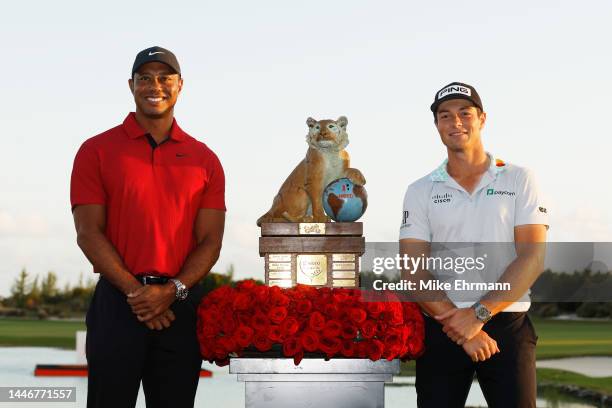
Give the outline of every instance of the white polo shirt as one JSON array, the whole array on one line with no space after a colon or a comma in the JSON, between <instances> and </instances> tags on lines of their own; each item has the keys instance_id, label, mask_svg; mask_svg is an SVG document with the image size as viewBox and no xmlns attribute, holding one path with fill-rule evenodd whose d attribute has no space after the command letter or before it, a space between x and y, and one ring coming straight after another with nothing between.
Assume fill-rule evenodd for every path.
<instances>
[{"instance_id":1,"label":"white polo shirt","mask_svg":"<svg viewBox=\"0 0 612 408\"><path fill-rule=\"evenodd\" d=\"M409 185L404 198L402 224L400 228L400 240L409 238L438 243L455 243L462 242L477 243L514 242L514 227L527 224L542 224L548 226L547 208L538 190L532 173L527 169L504 162L487 153L491 163L471 195L447 173L447 159L433 172ZM487 260L487 280L500 278L506 268L517 256L513 245L503 245L507 250L505 254L501 254L497 250L494 257ZM525 311L529 309L530 303L529 292L518 301L503 311ZM456 301L452 291L446 291L458 307L469 307L473 302Z\"/></svg>"}]
</instances>

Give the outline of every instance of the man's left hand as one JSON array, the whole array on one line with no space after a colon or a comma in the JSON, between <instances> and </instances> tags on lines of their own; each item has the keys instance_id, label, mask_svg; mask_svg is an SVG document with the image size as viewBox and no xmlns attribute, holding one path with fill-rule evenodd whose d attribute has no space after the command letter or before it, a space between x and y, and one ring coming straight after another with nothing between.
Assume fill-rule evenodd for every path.
<instances>
[{"instance_id":1,"label":"man's left hand","mask_svg":"<svg viewBox=\"0 0 612 408\"><path fill-rule=\"evenodd\" d=\"M484 324L476 318L476 316L473 308L454 308L434 317L443 325L443 330L449 338L459 345L463 345L467 341L474 337L482 328Z\"/></svg>"},{"instance_id":2,"label":"man's left hand","mask_svg":"<svg viewBox=\"0 0 612 408\"><path fill-rule=\"evenodd\" d=\"M147 321L165 312L176 299L176 288L172 282L162 285L146 285L129 294L127 301L136 315L139 321Z\"/></svg>"}]
</instances>

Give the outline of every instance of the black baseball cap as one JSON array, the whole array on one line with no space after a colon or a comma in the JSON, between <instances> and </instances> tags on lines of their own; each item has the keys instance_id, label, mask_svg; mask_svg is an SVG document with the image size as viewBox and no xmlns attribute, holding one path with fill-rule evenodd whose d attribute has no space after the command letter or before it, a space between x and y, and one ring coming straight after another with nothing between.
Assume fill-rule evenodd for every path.
<instances>
[{"instance_id":1,"label":"black baseball cap","mask_svg":"<svg viewBox=\"0 0 612 408\"><path fill-rule=\"evenodd\" d=\"M456 82L452 82L441 89L437 92L434 98L434 101L430 108L435 115L440 104L448 100L455 99L465 99L470 101L477 107L484 111L482 102L475 88L467 84Z\"/></svg>"},{"instance_id":2,"label":"black baseball cap","mask_svg":"<svg viewBox=\"0 0 612 408\"><path fill-rule=\"evenodd\" d=\"M139 52L135 59L132 70L132 77L143 64L151 62L160 62L167 65L180 75L181 73L180 66L176 57L172 52L164 48L158 46L154 46Z\"/></svg>"}]
</instances>

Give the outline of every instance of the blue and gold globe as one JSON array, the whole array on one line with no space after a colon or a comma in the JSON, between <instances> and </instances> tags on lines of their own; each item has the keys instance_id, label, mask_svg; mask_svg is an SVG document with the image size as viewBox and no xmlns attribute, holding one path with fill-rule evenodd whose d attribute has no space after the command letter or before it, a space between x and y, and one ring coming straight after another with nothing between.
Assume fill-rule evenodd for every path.
<instances>
[{"instance_id":1,"label":"blue and gold globe","mask_svg":"<svg viewBox=\"0 0 612 408\"><path fill-rule=\"evenodd\" d=\"M331 182L324 190L322 199L325 212L332 220L339 222L353 222L360 218L364 213L367 207L367 192L363 186L354 184L349 178L341 178Z\"/></svg>"}]
</instances>

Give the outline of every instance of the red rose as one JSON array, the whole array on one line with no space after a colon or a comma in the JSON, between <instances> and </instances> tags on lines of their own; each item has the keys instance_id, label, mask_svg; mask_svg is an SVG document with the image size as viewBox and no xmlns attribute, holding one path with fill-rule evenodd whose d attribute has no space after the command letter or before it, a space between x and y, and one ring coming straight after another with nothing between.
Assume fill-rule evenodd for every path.
<instances>
[{"instance_id":1,"label":"red rose","mask_svg":"<svg viewBox=\"0 0 612 408\"><path fill-rule=\"evenodd\" d=\"M361 333L362 337L368 339L374 337L377 331L377 322L372 320L367 320L362 324L361 329Z\"/></svg>"},{"instance_id":2,"label":"red rose","mask_svg":"<svg viewBox=\"0 0 612 408\"><path fill-rule=\"evenodd\" d=\"M378 318L380 315L384 310L384 306L382 303L378 302L367 302L367 303L366 307L369 314L372 318Z\"/></svg>"},{"instance_id":3,"label":"red rose","mask_svg":"<svg viewBox=\"0 0 612 408\"><path fill-rule=\"evenodd\" d=\"M268 334L264 331L260 331L255 334L255 335L253 339L253 344L258 351L263 352L270 350L272 346L272 341L268 338Z\"/></svg>"},{"instance_id":4,"label":"red rose","mask_svg":"<svg viewBox=\"0 0 612 408\"><path fill-rule=\"evenodd\" d=\"M252 292L256 302L260 304L266 304L268 300L269 296L268 286L264 285L259 285L254 288L253 288Z\"/></svg>"},{"instance_id":5,"label":"red rose","mask_svg":"<svg viewBox=\"0 0 612 408\"><path fill-rule=\"evenodd\" d=\"M239 325L234 334L234 337L238 345L242 347L247 347L251 343L253 336L254 330L244 325Z\"/></svg>"},{"instance_id":6,"label":"red rose","mask_svg":"<svg viewBox=\"0 0 612 408\"><path fill-rule=\"evenodd\" d=\"M309 322L309 328L315 331L319 331L321 330L325 327L326 321L325 323L325 319L321 313L317 311L315 311L310 315Z\"/></svg>"},{"instance_id":7,"label":"red rose","mask_svg":"<svg viewBox=\"0 0 612 408\"><path fill-rule=\"evenodd\" d=\"M334 320L331 320L326 323L324 328L323 329L323 335L326 337L338 337L340 334L342 330L342 326L339 322Z\"/></svg>"},{"instance_id":8,"label":"red rose","mask_svg":"<svg viewBox=\"0 0 612 408\"><path fill-rule=\"evenodd\" d=\"M342 338L347 339L354 340L357 336L357 329L354 325L349 322L345 322L342 326L342 329L340 335Z\"/></svg>"},{"instance_id":9,"label":"red rose","mask_svg":"<svg viewBox=\"0 0 612 408\"><path fill-rule=\"evenodd\" d=\"M315 351L319 346L319 338L318 334L314 331L310 330L307 330L302 333L301 338L301 343L304 349L305 350L311 352Z\"/></svg>"},{"instance_id":10,"label":"red rose","mask_svg":"<svg viewBox=\"0 0 612 408\"><path fill-rule=\"evenodd\" d=\"M403 311L401 303L395 302L390 302L385 305L387 310L384 315L385 321L393 325L398 325L403 323Z\"/></svg>"},{"instance_id":11,"label":"red rose","mask_svg":"<svg viewBox=\"0 0 612 408\"><path fill-rule=\"evenodd\" d=\"M281 292L280 292L275 291L270 294L270 301L272 305L277 306L284 306L288 305L290 301L289 297Z\"/></svg>"},{"instance_id":12,"label":"red rose","mask_svg":"<svg viewBox=\"0 0 612 408\"><path fill-rule=\"evenodd\" d=\"M284 336L280 327L281 326L273 325L269 327L268 339L269 338L272 342L276 343L281 342L284 337Z\"/></svg>"},{"instance_id":13,"label":"red rose","mask_svg":"<svg viewBox=\"0 0 612 408\"><path fill-rule=\"evenodd\" d=\"M250 294L246 293L238 293L233 299L232 305L234 310L246 310L250 308L252 303L252 299Z\"/></svg>"},{"instance_id":14,"label":"red rose","mask_svg":"<svg viewBox=\"0 0 612 408\"><path fill-rule=\"evenodd\" d=\"M228 335L232 334L233 333L237 326L237 325L236 321L232 315L226 315L221 323L223 332Z\"/></svg>"},{"instance_id":15,"label":"red rose","mask_svg":"<svg viewBox=\"0 0 612 408\"><path fill-rule=\"evenodd\" d=\"M323 312L326 317L332 319L339 319L341 313L339 308L337 304L331 303L327 303L323 308Z\"/></svg>"},{"instance_id":16,"label":"red rose","mask_svg":"<svg viewBox=\"0 0 612 408\"><path fill-rule=\"evenodd\" d=\"M264 330L268 327L270 323L268 318L266 315L259 311L257 311L254 315L251 320L251 324L250 326L254 329L258 331L260 330Z\"/></svg>"},{"instance_id":17,"label":"red rose","mask_svg":"<svg viewBox=\"0 0 612 408\"><path fill-rule=\"evenodd\" d=\"M298 320L291 316L289 316L282 322L280 326L284 336L293 336L299 329L299 325Z\"/></svg>"},{"instance_id":18,"label":"red rose","mask_svg":"<svg viewBox=\"0 0 612 408\"><path fill-rule=\"evenodd\" d=\"M376 339L375 339L368 341L367 352L367 353L370 360L375 361L379 360L382 356L384 349L384 344L380 341Z\"/></svg>"},{"instance_id":19,"label":"red rose","mask_svg":"<svg viewBox=\"0 0 612 408\"><path fill-rule=\"evenodd\" d=\"M296 353L293 358L294 362L294 365L299 365L304 356L304 352L302 351L300 351Z\"/></svg>"},{"instance_id":20,"label":"red rose","mask_svg":"<svg viewBox=\"0 0 612 408\"><path fill-rule=\"evenodd\" d=\"M248 280L243 280L236 283L236 288L240 290L250 290L254 288L257 284L254 280L250 279L246 279Z\"/></svg>"},{"instance_id":21,"label":"red rose","mask_svg":"<svg viewBox=\"0 0 612 408\"><path fill-rule=\"evenodd\" d=\"M286 308L287 307L279 306L275 306L277 307L272 307L268 313L268 316L270 320L274 323L279 323L283 321L287 316L288 312Z\"/></svg>"},{"instance_id":22,"label":"red rose","mask_svg":"<svg viewBox=\"0 0 612 408\"><path fill-rule=\"evenodd\" d=\"M366 312L362 309L354 307L354 308L349 309L349 317L354 323L359 324L363 323L367 317Z\"/></svg>"},{"instance_id":23,"label":"red rose","mask_svg":"<svg viewBox=\"0 0 612 408\"><path fill-rule=\"evenodd\" d=\"M340 339L334 338L324 337L319 340L319 348L328 356L326 357L330 358L334 355L339 352L342 346Z\"/></svg>"},{"instance_id":24,"label":"red rose","mask_svg":"<svg viewBox=\"0 0 612 408\"><path fill-rule=\"evenodd\" d=\"M355 349L354 344L352 340L344 339L341 341L341 345L340 352L343 356L348 357L353 357L354 355Z\"/></svg>"},{"instance_id":25,"label":"red rose","mask_svg":"<svg viewBox=\"0 0 612 408\"><path fill-rule=\"evenodd\" d=\"M229 336L224 336L219 339L219 344L224 350L226 354L235 351L237 347L236 341L231 337Z\"/></svg>"},{"instance_id":26,"label":"red rose","mask_svg":"<svg viewBox=\"0 0 612 408\"><path fill-rule=\"evenodd\" d=\"M283 354L286 356L292 356L301 351L302 350L302 346L301 342L299 338L294 336L295 337L290 337L286 339L283 343Z\"/></svg>"},{"instance_id":27,"label":"red rose","mask_svg":"<svg viewBox=\"0 0 612 408\"><path fill-rule=\"evenodd\" d=\"M368 345L366 341L360 341L362 342L355 343L354 346L354 351L355 349L354 355L357 357L361 358L365 358L367 357L367 353Z\"/></svg>"},{"instance_id":28,"label":"red rose","mask_svg":"<svg viewBox=\"0 0 612 408\"><path fill-rule=\"evenodd\" d=\"M402 344L402 331L397 329L389 329L384 335L383 340L385 347L388 347Z\"/></svg>"},{"instance_id":29,"label":"red rose","mask_svg":"<svg viewBox=\"0 0 612 408\"><path fill-rule=\"evenodd\" d=\"M304 299L300 299L302 300L299 300L296 306L296 309L298 313L302 314L306 314L310 312L312 308L312 304L310 300Z\"/></svg>"}]
</instances>

